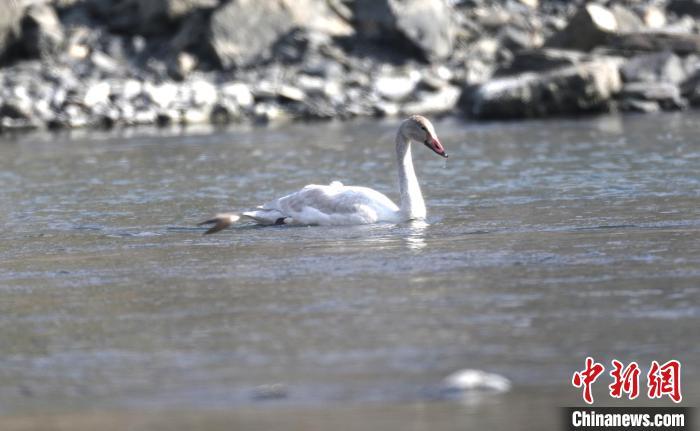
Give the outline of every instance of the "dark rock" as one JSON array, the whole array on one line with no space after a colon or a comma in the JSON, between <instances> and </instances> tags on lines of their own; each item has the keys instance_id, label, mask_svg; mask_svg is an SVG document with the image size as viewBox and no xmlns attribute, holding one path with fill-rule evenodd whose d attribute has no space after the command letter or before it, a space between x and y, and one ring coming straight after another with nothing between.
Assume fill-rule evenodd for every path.
<instances>
[{"instance_id":1,"label":"dark rock","mask_svg":"<svg viewBox=\"0 0 700 431\"><path fill-rule=\"evenodd\" d=\"M169 43L169 51L176 54L186 50L191 50L194 52L200 52L203 58L209 54L206 50L202 50L201 45L206 36L206 29L208 25L208 15L202 11L195 11L184 18L177 31Z\"/></svg>"},{"instance_id":2,"label":"dark rock","mask_svg":"<svg viewBox=\"0 0 700 431\"><path fill-rule=\"evenodd\" d=\"M477 118L489 119L500 118L521 118L571 114L586 112L600 112L608 110L612 96L620 90L621 84L617 63L611 60L593 62L555 70L540 75L527 73L511 77L495 79L466 91L462 99L462 105L467 113Z\"/></svg>"},{"instance_id":3,"label":"dark rock","mask_svg":"<svg viewBox=\"0 0 700 431\"><path fill-rule=\"evenodd\" d=\"M21 42L20 43L24 54L33 57L49 58L61 49L64 38L64 32L58 17L53 7L46 4L36 4L27 8L21 24L22 28Z\"/></svg>"},{"instance_id":4,"label":"dark rock","mask_svg":"<svg viewBox=\"0 0 700 431\"><path fill-rule=\"evenodd\" d=\"M219 103L212 108L210 115L210 122L213 124L217 124L221 125L228 124L234 121L239 115L238 109L236 105L232 104Z\"/></svg>"},{"instance_id":5,"label":"dark rock","mask_svg":"<svg viewBox=\"0 0 700 431\"><path fill-rule=\"evenodd\" d=\"M224 5L213 13L210 24L207 43L219 64L225 69L250 66L268 57L275 42L296 27L305 28L335 36L350 35L353 29L333 13L324 0L271 0L267 1L247 0L238 0Z\"/></svg>"},{"instance_id":6,"label":"dark rock","mask_svg":"<svg viewBox=\"0 0 700 431\"><path fill-rule=\"evenodd\" d=\"M700 35L653 31L641 32L613 35L608 38L607 46L619 50L634 52L647 52L670 51L680 55L685 55L700 52Z\"/></svg>"},{"instance_id":7,"label":"dark rock","mask_svg":"<svg viewBox=\"0 0 700 431\"><path fill-rule=\"evenodd\" d=\"M452 9L445 0L355 0L354 7L356 27L359 35L365 38L384 41L388 38L395 40L405 40L427 60L436 61L446 58L452 53L456 28L451 17Z\"/></svg>"},{"instance_id":8,"label":"dark rock","mask_svg":"<svg viewBox=\"0 0 700 431\"><path fill-rule=\"evenodd\" d=\"M679 16L684 15L688 15L696 18L700 16L700 1L696 0L671 0L667 6L667 11L674 13Z\"/></svg>"},{"instance_id":9,"label":"dark rock","mask_svg":"<svg viewBox=\"0 0 700 431\"><path fill-rule=\"evenodd\" d=\"M682 60L674 54L669 52L661 52L663 53L644 54L636 56L631 59L621 67L621 72L623 80L627 82L665 82L677 84L683 81L686 77L686 72L684 68Z\"/></svg>"},{"instance_id":10,"label":"dark rock","mask_svg":"<svg viewBox=\"0 0 700 431\"><path fill-rule=\"evenodd\" d=\"M0 59L4 59L6 57L8 49L18 36L20 32L21 25L21 21L23 14L23 9L19 0L5 0L0 3Z\"/></svg>"},{"instance_id":11,"label":"dark rock","mask_svg":"<svg viewBox=\"0 0 700 431\"><path fill-rule=\"evenodd\" d=\"M119 33L132 34L154 35L171 34L181 20L200 10L211 10L219 5L219 0L87 0L87 6L96 15L103 19L111 30Z\"/></svg>"},{"instance_id":12,"label":"dark rock","mask_svg":"<svg viewBox=\"0 0 700 431\"><path fill-rule=\"evenodd\" d=\"M608 37L616 33L619 29L617 19L614 13L609 9L601 5L594 3L588 3L577 11L565 28L551 37L545 44L548 47L575 49L583 51L589 51L595 47L600 45L604 45Z\"/></svg>"},{"instance_id":13,"label":"dark rock","mask_svg":"<svg viewBox=\"0 0 700 431\"><path fill-rule=\"evenodd\" d=\"M646 82L642 83L638 82L636 83L628 83L624 85L620 94L621 100L629 99L634 100L655 101L665 110L677 110L687 108L687 102L681 97L681 93L679 89L676 85L669 83L654 83Z\"/></svg>"},{"instance_id":14,"label":"dark rock","mask_svg":"<svg viewBox=\"0 0 700 431\"><path fill-rule=\"evenodd\" d=\"M331 37L327 33L306 29L297 28L280 37L271 49L272 51L272 58L277 61L289 64L302 62L312 54L322 49L321 47L329 47L332 43Z\"/></svg>"},{"instance_id":15,"label":"dark rock","mask_svg":"<svg viewBox=\"0 0 700 431\"><path fill-rule=\"evenodd\" d=\"M546 48L542 49L537 49L521 51L515 54L511 63L496 72L499 75L510 75L530 71L545 71L567 66L572 66L590 60L591 56L585 53L578 51L557 49L553 48Z\"/></svg>"},{"instance_id":16,"label":"dark rock","mask_svg":"<svg viewBox=\"0 0 700 431\"><path fill-rule=\"evenodd\" d=\"M196 11L205 9L215 9L219 4L220 0L135 0L138 5L142 24L146 24L150 25L156 22L165 20L171 22L177 21L187 16Z\"/></svg>"}]
</instances>

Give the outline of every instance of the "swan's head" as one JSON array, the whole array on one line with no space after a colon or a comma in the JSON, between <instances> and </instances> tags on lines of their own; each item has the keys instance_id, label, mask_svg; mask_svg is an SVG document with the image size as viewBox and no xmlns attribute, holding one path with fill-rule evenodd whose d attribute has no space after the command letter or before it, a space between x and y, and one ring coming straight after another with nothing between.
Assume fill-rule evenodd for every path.
<instances>
[{"instance_id":1,"label":"swan's head","mask_svg":"<svg viewBox=\"0 0 700 431\"><path fill-rule=\"evenodd\" d=\"M419 115L413 115L403 122L400 129L400 133L407 139L416 142L421 142L440 156L447 158L448 157L436 134L434 127L428 119Z\"/></svg>"}]
</instances>

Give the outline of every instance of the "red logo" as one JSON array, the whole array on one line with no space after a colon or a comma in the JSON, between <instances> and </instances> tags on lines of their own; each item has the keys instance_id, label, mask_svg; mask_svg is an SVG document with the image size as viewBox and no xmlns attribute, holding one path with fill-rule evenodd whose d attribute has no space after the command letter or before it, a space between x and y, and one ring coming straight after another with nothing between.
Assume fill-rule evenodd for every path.
<instances>
[{"instance_id":1,"label":"red logo","mask_svg":"<svg viewBox=\"0 0 700 431\"><path fill-rule=\"evenodd\" d=\"M628 394L629 399L635 399L639 394L639 376L640 372L638 364L635 362L631 362L623 371L623 364L616 360L611 360L614 368L610 373L611 377L615 380L609 386L611 397L617 398L621 398L623 392Z\"/></svg>"},{"instance_id":2,"label":"red logo","mask_svg":"<svg viewBox=\"0 0 700 431\"><path fill-rule=\"evenodd\" d=\"M656 398L660 398L664 395L668 395L675 403L679 403L682 399L680 388L680 377L681 365L679 361L675 360L671 360L660 366L657 361L653 361L647 377L648 383L648 397L651 399Z\"/></svg>"},{"instance_id":3,"label":"red logo","mask_svg":"<svg viewBox=\"0 0 700 431\"><path fill-rule=\"evenodd\" d=\"M682 401L681 387L681 363L676 360L671 360L661 365L656 361L652 361L647 377L647 394L650 399L660 398L666 395L677 404ZM625 367L623 363L615 359L611 361L613 369L609 372L613 382L608 386L611 398L620 398L626 393L629 400L637 398L640 392L640 375L641 371L639 365L633 361ZM585 368L574 373L572 377L572 383L574 387L583 388L583 400L588 404L593 404L592 386L605 369L603 365L594 361L592 357L586 357Z\"/></svg>"},{"instance_id":4,"label":"red logo","mask_svg":"<svg viewBox=\"0 0 700 431\"><path fill-rule=\"evenodd\" d=\"M583 398L586 403L591 404L593 403L593 398L591 390L591 386L603 372L605 368L602 364L596 362L590 357L586 357L586 367L584 370L575 372L572 378L572 384L576 387L583 387Z\"/></svg>"}]
</instances>

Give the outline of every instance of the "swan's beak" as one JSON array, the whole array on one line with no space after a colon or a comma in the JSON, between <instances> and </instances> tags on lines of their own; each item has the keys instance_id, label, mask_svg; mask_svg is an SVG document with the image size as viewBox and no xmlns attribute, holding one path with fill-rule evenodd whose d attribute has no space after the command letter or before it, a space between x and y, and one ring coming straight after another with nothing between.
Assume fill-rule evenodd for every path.
<instances>
[{"instance_id":1,"label":"swan's beak","mask_svg":"<svg viewBox=\"0 0 700 431\"><path fill-rule=\"evenodd\" d=\"M449 156L445 153L445 151L439 140L435 137L428 136L424 142L425 145L439 155L446 158Z\"/></svg>"}]
</instances>

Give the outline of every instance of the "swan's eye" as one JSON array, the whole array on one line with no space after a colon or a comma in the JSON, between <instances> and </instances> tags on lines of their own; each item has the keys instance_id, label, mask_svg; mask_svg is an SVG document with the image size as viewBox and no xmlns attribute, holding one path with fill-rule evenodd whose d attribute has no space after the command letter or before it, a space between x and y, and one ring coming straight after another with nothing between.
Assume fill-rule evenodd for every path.
<instances>
[{"instance_id":1,"label":"swan's eye","mask_svg":"<svg viewBox=\"0 0 700 431\"><path fill-rule=\"evenodd\" d=\"M421 129L422 130L426 132L427 132L427 130L425 126L422 126L420 127Z\"/></svg>"}]
</instances>

